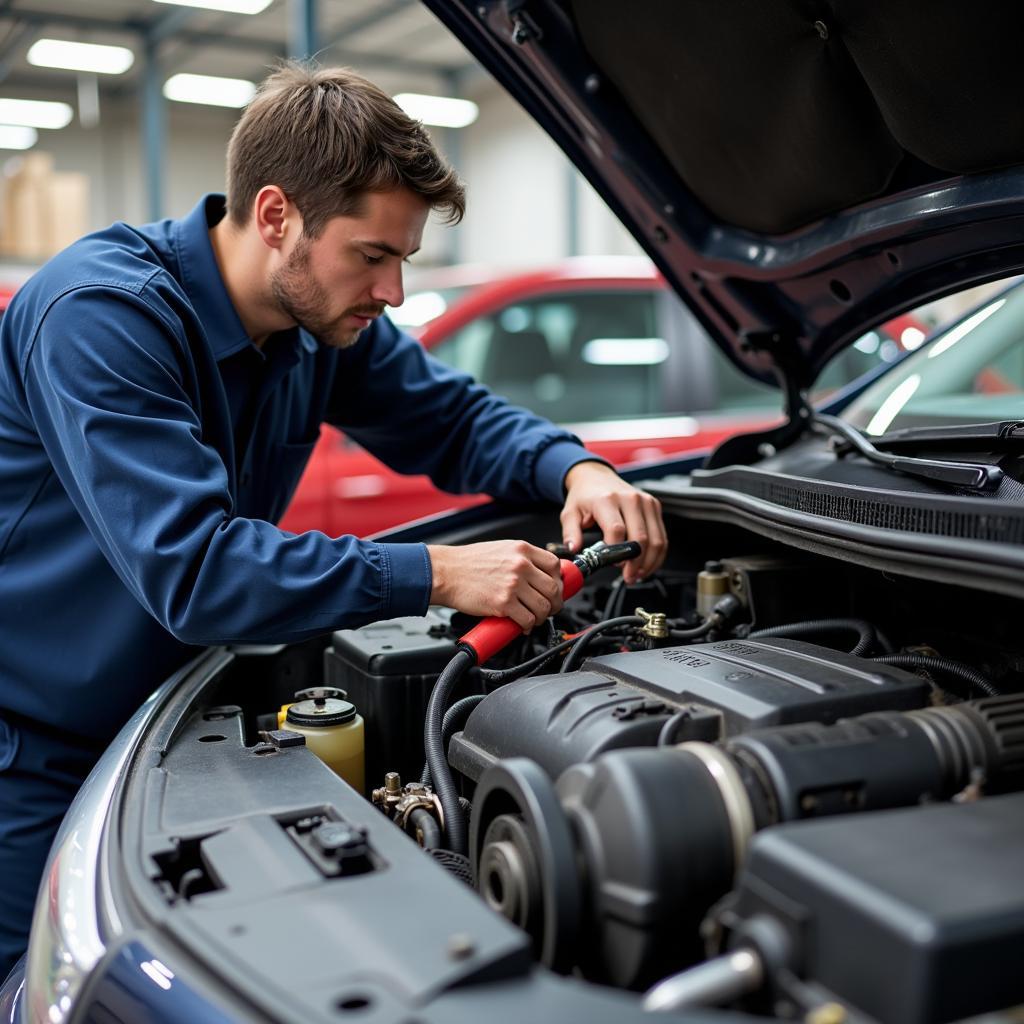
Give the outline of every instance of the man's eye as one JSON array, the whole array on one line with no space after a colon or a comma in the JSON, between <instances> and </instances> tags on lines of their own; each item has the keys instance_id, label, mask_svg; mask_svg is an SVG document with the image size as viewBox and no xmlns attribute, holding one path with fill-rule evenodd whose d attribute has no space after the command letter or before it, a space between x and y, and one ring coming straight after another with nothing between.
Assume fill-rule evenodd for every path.
<instances>
[{"instance_id":1,"label":"man's eye","mask_svg":"<svg viewBox=\"0 0 1024 1024\"><path fill-rule=\"evenodd\" d=\"M363 256L365 262L369 265L376 265L382 262L383 257L379 256L372 256L368 254L364 253Z\"/></svg>"}]
</instances>

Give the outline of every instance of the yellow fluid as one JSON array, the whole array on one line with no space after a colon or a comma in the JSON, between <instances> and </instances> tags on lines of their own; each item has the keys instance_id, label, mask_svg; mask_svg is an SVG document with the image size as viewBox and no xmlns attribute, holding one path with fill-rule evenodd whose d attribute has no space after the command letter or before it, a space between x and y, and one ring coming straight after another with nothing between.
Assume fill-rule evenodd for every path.
<instances>
[{"instance_id":1,"label":"yellow fluid","mask_svg":"<svg viewBox=\"0 0 1024 1024\"><path fill-rule=\"evenodd\" d=\"M284 705L278 713L279 728L302 734L306 737L306 746L328 766L360 793L365 792L364 719L358 714L349 721L341 724L320 726L309 726L296 724L287 720L287 709L292 705Z\"/></svg>"}]
</instances>

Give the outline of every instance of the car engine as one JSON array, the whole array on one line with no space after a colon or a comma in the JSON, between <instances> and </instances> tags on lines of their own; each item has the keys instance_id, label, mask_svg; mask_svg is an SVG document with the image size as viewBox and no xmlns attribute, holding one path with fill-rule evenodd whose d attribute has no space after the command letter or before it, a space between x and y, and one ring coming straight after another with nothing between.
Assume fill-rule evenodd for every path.
<instances>
[{"instance_id":1,"label":"car engine","mask_svg":"<svg viewBox=\"0 0 1024 1024\"><path fill-rule=\"evenodd\" d=\"M526 636L474 622L444 607L279 648L214 650L148 740L152 765L129 776L123 829L140 837L132 891L153 921L182 930L247 992L257 971L268 1013L289 1004L296 1019L317 1020L371 1005L404 1022L411 1007L436 1009L447 1020L522 1020L524 998L546 1019L642 1020L655 1011L694 1021L804 1020L817 1024L941 1024L1024 1004L1024 978L1016 967L1024 941L1024 656L1016 596L963 575L938 581L768 539L738 525L685 519L669 511L670 561L653 577L627 586L596 536L562 611ZM543 545L552 521L529 513L489 528ZM510 987L500 1010L490 981L502 976Z\"/></svg>"},{"instance_id":2,"label":"car engine","mask_svg":"<svg viewBox=\"0 0 1024 1024\"><path fill-rule=\"evenodd\" d=\"M849 1009L883 1023L952 1020L1024 1000L1012 962L1024 941L1024 694L1014 692L1018 655L1005 650L998 684L976 665L931 647L938 623L925 604L896 616L878 599L879 616L830 613L866 596L865 578L838 568L841 590L824 584L827 563L787 552L709 559L694 572L668 570L631 588L605 569L544 629L520 639L495 660L462 675L444 712L440 742L469 835L453 842L451 812L423 755L422 725L436 681L457 654L464 623L444 609L335 634L325 657L325 681L365 711L367 768L374 802L428 852L477 889L482 901L529 934L536 960L556 972L641 993L650 1011L724 1006L792 1018L843 1021ZM952 964L971 964L972 985L962 985ZM949 633L944 647L956 648L963 638ZM914 638L915 619L930 625Z\"/></svg>"}]
</instances>

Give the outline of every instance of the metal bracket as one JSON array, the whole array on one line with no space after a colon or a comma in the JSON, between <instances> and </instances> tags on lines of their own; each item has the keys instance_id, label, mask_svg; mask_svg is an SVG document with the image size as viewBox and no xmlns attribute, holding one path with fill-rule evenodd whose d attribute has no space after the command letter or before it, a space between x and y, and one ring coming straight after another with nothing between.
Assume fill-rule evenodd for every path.
<instances>
[{"instance_id":1,"label":"metal bracket","mask_svg":"<svg viewBox=\"0 0 1024 1024\"><path fill-rule=\"evenodd\" d=\"M746 331L743 335L744 347L750 350L767 352L772 358L774 371L784 391L784 407L786 422L779 427L729 438L721 444L708 456L703 468L713 469L736 464L749 464L761 458L769 457L791 445L806 432L811 421L812 412L805 393L811 382L807 380L804 362L800 357L796 336L779 330Z\"/></svg>"}]
</instances>

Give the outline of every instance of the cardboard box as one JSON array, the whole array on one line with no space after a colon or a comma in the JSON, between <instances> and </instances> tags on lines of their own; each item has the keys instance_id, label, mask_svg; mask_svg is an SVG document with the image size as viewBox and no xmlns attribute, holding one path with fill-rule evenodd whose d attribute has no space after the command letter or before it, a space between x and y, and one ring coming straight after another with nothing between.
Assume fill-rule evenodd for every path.
<instances>
[{"instance_id":1,"label":"cardboard box","mask_svg":"<svg viewBox=\"0 0 1024 1024\"><path fill-rule=\"evenodd\" d=\"M35 261L45 260L88 231L89 180L87 176L77 172L54 172L52 155L44 152L31 152L9 163L10 169L4 181L3 198L0 204L0 253L11 258Z\"/></svg>"}]
</instances>

